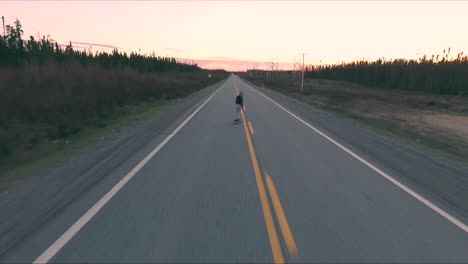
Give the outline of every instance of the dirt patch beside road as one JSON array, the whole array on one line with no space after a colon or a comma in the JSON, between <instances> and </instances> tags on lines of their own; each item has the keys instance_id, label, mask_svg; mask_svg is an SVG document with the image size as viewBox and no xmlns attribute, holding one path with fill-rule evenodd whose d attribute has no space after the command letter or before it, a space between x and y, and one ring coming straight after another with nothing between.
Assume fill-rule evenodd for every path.
<instances>
[{"instance_id":1,"label":"dirt patch beside road","mask_svg":"<svg viewBox=\"0 0 468 264\"><path fill-rule=\"evenodd\" d=\"M465 139L468 139L468 116L464 115L460 115L441 113L425 113L422 117L422 122L424 122L430 126L434 128L439 128L455 134Z\"/></svg>"}]
</instances>

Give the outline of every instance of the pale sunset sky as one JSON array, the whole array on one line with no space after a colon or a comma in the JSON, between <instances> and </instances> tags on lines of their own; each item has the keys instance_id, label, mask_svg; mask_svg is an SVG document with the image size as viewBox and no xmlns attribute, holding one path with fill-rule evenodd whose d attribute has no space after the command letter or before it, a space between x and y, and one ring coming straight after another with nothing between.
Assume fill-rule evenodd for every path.
<instances>
[{"instance_id":1,"label":"pale sunset sky","mask_svg":"<svg viewBox=\"0 0 468 264\"><path fill-rule=\"evenodd\" d=\"M263 69L267 62L277 58L281 69L291 69L294 58L304 51L306 64L333 63L363 58L376 59L380 57L393 58L416 58L418 54L441 54L444 49L451 47L453 54L462 51L468 52L468 1L428 1L374 1L326 1L179 1L0 1L0 15L5 16L6 23L12 23L16 17L22 22L26 38L32 35L49 35L59 43L74 42L76 46L88 47L92 43L115 46L124 51L154 52L158 55L196 61L201 67L243 71L256 65ZM101 46L94 46L92 50L101 50Z\"/></svg>"}]
</instances>

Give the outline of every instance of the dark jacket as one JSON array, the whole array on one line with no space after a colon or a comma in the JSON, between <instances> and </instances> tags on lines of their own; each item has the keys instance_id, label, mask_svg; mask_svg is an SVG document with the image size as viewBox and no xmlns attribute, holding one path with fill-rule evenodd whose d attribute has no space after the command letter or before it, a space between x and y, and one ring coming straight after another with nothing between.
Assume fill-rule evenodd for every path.
<instances>
[{"instance_id":1,"label":"dark jacket","mask_svg":"<svg viewBox=\"0 0 468 264\"><path fill-rule=\"evenodd\" d=\"M236 98L235 103L239 105L243 106L243 97L240 95L239 94Z\"/></svg>"}]
</instances>

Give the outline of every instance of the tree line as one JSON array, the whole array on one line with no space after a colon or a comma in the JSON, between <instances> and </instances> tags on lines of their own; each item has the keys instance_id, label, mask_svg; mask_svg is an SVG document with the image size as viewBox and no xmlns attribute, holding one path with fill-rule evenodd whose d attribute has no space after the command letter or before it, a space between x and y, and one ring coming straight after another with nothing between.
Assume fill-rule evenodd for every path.
<instances>
[{"instance_id":1,"label":"tree line","mask_svg":"<svg viewBox=\"0 0 468 264\"><path fill-rule=\"evenodd\" d=\"M177 62L175 58L157 56L154 52L149 55L144 55L134 52L129 54L113 49L110 53L103 51L97 51L93 53L91 50L79 50L74 48L70 41L67 46L63 47L49 37L43 36L42 39L36 39L31 35L28 40L23 40L24 31L21 23L17 18L12 25L6 25L3 15L2 20L3 34L0 35L0 67L22 66L27 63L40 64L53 62L56 63L66 63L75 62L84 66L93 65L98 65L107 68L129 68L137 70L141 72L169 72L176 71L187 72L200 71L201 69L195 64Z\"/></svg>"},{"instance_id":2,"label":"tree line","mask_svg":"<svg viewBox=\"0 0 468 264\"><path fill-rule=\"evenodd\" d=\"M362 60L346 63L331 65L311 66L305 74L306 78L317 78L335 80L342 80L349 81L365 85L413 91L427 92L435 94L468 94L468 57L461 52L457 54L456 58L449 58L450 48L443 51L442 56L438 55L429 57L425 55L417 60L411 59L402 59L388 60L384 58L372 61L366 60Z\"/></svg>"},{"instance_id":3,"label":"tree line","mask_svg":"<svg viewBox=\"0 0 468 264\"><path fill-rule=\"evenodd\" d=\"M115 50L111 53L82 51L77 50L70 44L63 48L56 42L47 37L37 40L32 37L28 40L22 40L23 31L20 21L16 20L13 25L5 25L2 17L4 33L0 35L0 168L16 159L27 159L28 154L39 146L51 147L50 141L69 137L89 127L104 126L111 120L124 114L137 105L147 103L157 103L183 97L222 80L228 76L224 70L204 70L195 65L177 62L174 58L160 57L154 55L141 55L133 52L129 54Z\"/></svg>"}]
</instances>

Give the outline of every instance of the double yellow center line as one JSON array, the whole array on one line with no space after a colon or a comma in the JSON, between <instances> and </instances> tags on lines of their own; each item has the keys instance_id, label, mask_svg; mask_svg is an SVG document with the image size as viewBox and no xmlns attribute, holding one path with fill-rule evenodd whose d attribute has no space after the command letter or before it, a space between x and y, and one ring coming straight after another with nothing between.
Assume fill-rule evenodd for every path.
<instances>
[{"instance_id":1,"label":"double yellow center line","mask_svg":"<svg viewBox=\"0 0 468 264\"><path fill-rule=\"evenodd\" d=\"M256 180L263 212L264 217L272 251L275 263L284 263L284 257L282 253L277 233L272 216L271 211L262 178L261 172L259 168L258 162L255 151L253 147L252 141L249 133L245 124L245 116L242 111L242 117L249 150Z\"/></svg>"},{"instance_id":2,"label":"double yellow center line","mask_svg":"<svg viewBox=\"0 0 468 264\"><path fill-rule=\"evenodd\" d=\"M250 153L252 164L260 198L263 213L274 261L276 263L284 263L284 256L282 252L277 232L275 226L266 191L264 185L261 170L260 170L258 161L249 131L253 134L253 129L252 124L248 122L243 111L241 113L244 130L246 136L248 147ZM291 255L296 256L297 254L297 247L290 229L275 187L271 178L266 172L266 182L276 214L287 248ZM238 92L237 84L234 78L234 83L237 94Z\"/></svg>"},{"instance_id":3,"label":"double yellow center line","mask_svg":"<svg viewBox=\"0 0 468 264\"><path fill-rule=\"evenodd\" d=\"M296 257L298 252L297 247L293 236L288 223L278 195L276 189L270 176L265 171L267 186L269 190L274 208L276 213L283 236L285 240L286 245L290 254Z\"/></svg>"}]
</instances>

